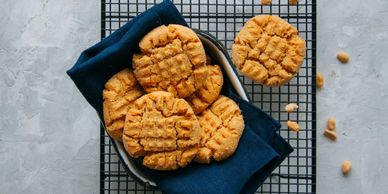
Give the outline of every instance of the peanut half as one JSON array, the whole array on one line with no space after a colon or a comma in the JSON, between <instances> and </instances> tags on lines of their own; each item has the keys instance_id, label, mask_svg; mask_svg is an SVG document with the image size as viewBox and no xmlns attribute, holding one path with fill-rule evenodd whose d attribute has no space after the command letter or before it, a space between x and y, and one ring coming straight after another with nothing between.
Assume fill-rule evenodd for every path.
<instances>
[{"instance_id":1,"label":"peanut half","mask_svg":"<svg viewBox=\"0 0 388 194\"><path fill-rule=\"evenodd\" d=\"M352 165L350 161L346 160L345 160L342 165L342 171L345 176L348 175L352 168Z\"/></svg>"},{"instance_id":2,"label":"peanut half","mask_svg":"<svg viewBox=\"0 0 388 194\"><path fill-rule=\"evenodd\" d=\"M336 121L334 117L330 117L327 122L327 128L332 131L335 131L336 127Z\"/></svg>"},{"instance_id":3,"label":"peanut half","mask_svg":"<svg viewBox=\"0 0 388 194\"><path fill-rule=\"evenodd\" d=\"M296 5L298 2L298 0L289 0L289 4L294 5Z\"/></svg>"},{"instance_id":4,"label":"peanut half","mask_svg":"<svg viewBox=\"0 0 388 194\"><path fill-rule=\"evenodd\" d=\"M347 63L349 60L349 56L346 52L342 51L341 51L337 53L337 59L342 63Z\"/></svg>"},{"instance_id":5,"label":"peanut half","mask_svg":"<svg viewBox=\"0 0 388 194\"><path fill-rule=\"evenodd\" d=\"M295 132L298 132L300 129L300 127L298 123L293 121L287 121L288 128Z\"/></svg>"},{"instance_id":6,"label":"peanut half","mask_svg":"<svg viewBox=\"0 0 388 194\"><path fill-rule=\"evenodd\" d=\"M289 112L293 112L297 110L298 109L298 105L295 103L289 103L289 104L285 106L285 111L291 113Z\"/></svg>"},{"instance_id":7,"label":"peanut half","mask_svg":"<svg viewBox=\"0 0 388 194\"><path fill-rule=\"evenodd\" d=\"M317 72L316 79L316 85L318 88L322 88L324 84L324 78L322 74L323 73Z\"/></svg>"},{"instance_id":8,"label":"peanut half","mask_svg":"<svg viewBox=\"0 0 388 194\"><path fill-rule=\"evenodd\" d=\"M337 136L336 132L328 129L325 129L324 134L325 136L333 141L336 141Z\"/></svg>"}]
</instances>

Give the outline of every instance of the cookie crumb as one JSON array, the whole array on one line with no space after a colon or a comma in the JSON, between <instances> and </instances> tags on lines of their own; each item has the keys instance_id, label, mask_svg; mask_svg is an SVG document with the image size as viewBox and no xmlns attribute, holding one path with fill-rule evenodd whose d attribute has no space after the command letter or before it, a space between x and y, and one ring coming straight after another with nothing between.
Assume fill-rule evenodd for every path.
<instances>
[{"instance_id":1,"label":"cookie crumb","mask_svg":"<svg viewBox=\"0 0 388 194\"><path fill-rule=\"evenodd\" d=\"M298 109L298 105L295 103L289 103L289 104L285 106L285 111L291 113L289 112L293 112L297 110Z\"/></svg>"},{"instance_id":2,"label":"cookie crumb","mask_svg":"<svg viewBox=\"0 0 388 194\"><path fill-rule=\"evenodd\" d=\"M334 131L327 129L325 129L324 134L325 136L333 141L336 141L337 135L338 134Z\"/></svg>"},{"instance_id":3,"label":"cookie crumb","mask_svg":"<svg viewBox=\"0 0 388 194\"><path fill-rule=\"evenodd\" d=\"M342 51L341 51L337 53L337 58L340 62L344 64L348 62L349 60L349 56L346 52Z\"/></svg>"},{"instance_id":4,"label":"cookie crumb","mask_svg":"<svg viewBox=\"0 0 388 194\"><path fill-rule=\"evenodd\" d=\"M261 0L261 4L264 5L270 5L272 2L272 0Z\"/></svg>"},{"instance_id":5,"label":"cookie crumb","mask_svg":"<svg viewBox=\"0 0 388 194\"><path fill-rule=\"evenodd\" d=\"M317 72L316 79L316 85L318 88L322 88L324 84L324 78L321 72Z\"/></svg>"},{"instance_id":6,"label":"cookie crumb","mask_svg":"<svg viewBox=\"0 0 388 194\"><path fill-rule=\"evenodd\" d=\"M296 5L298 2L298 0L289 0L289 4L294 5Z\"/></svg>"},{"instance_id":7,"label":"cookie crumb","mask_svg":"<svg viewBox=\"0 0 388 194\"><path fill-rule=\"evenodd\" d=\"M300 128L299 124L297 122L291 121L287 121L288 128L295 132L299 132Z\"/></svg>"},{"instance_id":8,"label":"cookie crumb","mask_svg":"<svg viewBox=\"0 0 388 194\"><path fill-rule=\"evenodd\" d=\"M352 168L352 165L350 161L346 160L342 163L342 172L345 176L349 174Z\"/></svg>"},{"instance_id":9,"label":"cookie crumb","mask_svg":"<svg viewBox=\"0 0 388 194\"><path fill-rule=\"evenodd\" d=\"M336 121L334 117L330 117L327 122L327 128L332 131L335 131L336 125Z\"/></svg>"}]
</instances>

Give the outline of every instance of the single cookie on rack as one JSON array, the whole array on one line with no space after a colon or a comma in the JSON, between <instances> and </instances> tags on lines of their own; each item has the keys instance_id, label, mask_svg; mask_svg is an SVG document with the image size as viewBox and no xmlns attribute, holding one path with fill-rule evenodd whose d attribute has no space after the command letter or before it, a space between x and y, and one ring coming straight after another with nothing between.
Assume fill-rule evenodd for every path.
<instances>
[{"instance_id":1,"label":"single cookie on rack","mask_svg":"<svg viewBox=\"0 0 388 194\"><path fill-rule=\"evenodd\" d=\"M122 137L124 125L125 117L128 110L132 103L142 95L145 93L137 82L132 72L128 69L125 69L113 75L106 83L103 92L103 109L105 125L107 129L108 134L113 138L119 141L122 141Z\"/></svg>"},{"instance_id":2,"label":"single cookie on rack","mask_svg":"<svg viewBox=\"0 0 388 194\"><path fill-rule=\"evenodd\" d=\"M265 15L259 15L261 16L256 16L249 20L235 38L234 44L232 46L232 57L235 64L242 73L258 83L268 86L279 86L285 84L294 77L299 70L304 58L306 49L306 43L298 34L298 30L290 24L283 20L277 16Z\"/></svg>"},{"instance_id":3,"label":"single cookie on rack","mask_svg":"<svg viewBox=\"0 0 388 194\"><path fill-rule=\"evenodd\" d=\"M201 163L210 163L213 157L217 161L223 160L227 158L233 154L237 148L239 141L244 129L244 122L243 117L239 108L237 104L232 100L224 96L220 96L209 108L201 113L198 117L201 128L201 132L200 145L198 152L195 158L195 161Z\"/></svg>"},{"instance_id":4,"label":"single cookie on rack","mask_svg":"<svg viewBox=\"0 0 388 194\"><path fill-rule=\"evenodd\" d=\"M223 77L222 72L219 66L217 65L207 65L208 72L208 76L207 77L204 81L202 87L201 87L193 94L187 98L186 99L191 106L195 114L199 114L200 113L204 110L218 98L220 94L222 88L223 82Z\"/></svg>"},{"instance_id":5,"label":"single cookie on rack","mask_svg":"<svg viewBox=\"0 0 388 194\"><path fill-rule=\"evenodd\" d=\"M129 155L135 158L140 156L144 156L143 165L156 170L171 170L186 166L195 156L196 148L199 142L199 137L200 128L198 120L190 106L184 99L176 98L172 93L161 91L156 91L143 96L135 101L127 113L124 127L123 142L125 148Z\"/></svg>"},{"instance_id":6,"label":"single cookie on rack","mask_svg":"<svg viewBox=\"0 0 388 194\"><path fill-rule=\"evenodd\" d=\"M173 93L177 97L187 97L194 93L202 85L203 81L206 77L206 57L204 48L198 36L190 29L184 26L172 24L167 26L163 25L154 29L143 37L139 44L142 53L133 55L133 64L135 76L139 82L148 93L156 91L165 91Z\"/></svg>"}]
</instances>

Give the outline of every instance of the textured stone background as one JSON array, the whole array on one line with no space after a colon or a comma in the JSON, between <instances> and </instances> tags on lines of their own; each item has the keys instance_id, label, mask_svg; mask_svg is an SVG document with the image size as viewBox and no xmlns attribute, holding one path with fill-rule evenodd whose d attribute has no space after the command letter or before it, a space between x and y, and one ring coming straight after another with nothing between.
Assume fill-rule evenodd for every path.
<instances>
[{"instance_id":1,"label":"textured stone background","mask_svg":"<svg viewBox=\"0 0 388 194\"><path fill-rule=\"evenodd\" d=\"M1 0L0 29L0 117L0 193L98 193L99 185L99 124L95 113L83 98L65 72L75 61L81 51L99 40L100 16L100 1L92 0L21 0L13 1Z\"/></svg>"},{"instance_id":2,"label":"textured stone background","mask_svg":"<svg viewBox=\"0 0 388 194\"><path fill-rule=\"evenodd\" d=\"M318 115L317 126L318 164L317 189L318 193L356 194L361 193L388 193L388 140L388 53L388 0L367 1L357 0L342 0L340 1L318 1L318 67L326 77L325 88L317 93L317 103ZM321 135L324 128L326 120L330 116L337 118L338 141L334 144ZM340 166L344 159L352 161L354 169L348 177L344 178L341 173ZM341 49L347 51L351 58L348 64L340 64L335 57L336 52Z\"/></svg>"},{"instance_id":3,"label":"textured stone background","mask_svg":"<svg viewBox=\"0 0 388 194\"><path fill-rule=\"evenodd\" d=\"M81 51L99 40L100 24L100 0L23 0L13 1L1 0L0 28L0 193L98 193L99 183L99 136L98 121L95 113L87 103L64 72L72 66ZM388 193L388 153L387 149L388 145L388 110L388 0L367 1L357 0L343 0L341 1L318 1L318 69L322 71L326 79L326 87L318 92L318 133L317 137L318 153L318 163L317 188L319 193ZM332 143L321 135L328 116L335 116L338 121L338 142ZM340 165L346 158L353 162L354 168L349 177L344 178L340 171ZM340 48L350 53L351 59L349 64L343 65L336 61L335 54Z\"/></svg>"}]
</instances>

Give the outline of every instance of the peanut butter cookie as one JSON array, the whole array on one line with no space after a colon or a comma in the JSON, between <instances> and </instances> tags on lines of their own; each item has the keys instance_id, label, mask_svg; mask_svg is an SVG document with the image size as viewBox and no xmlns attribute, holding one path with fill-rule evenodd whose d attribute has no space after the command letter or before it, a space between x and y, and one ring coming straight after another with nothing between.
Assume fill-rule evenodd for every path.
<instances>
[{"instance_id":1,"label":"peanut butter cookie","mask_svg":"<svg viewBox=\"0 0 388 194\"><path fill-rule=\"evenodd\" d=\"M299 70L304 58L306 47L305 41L298 35L298 30L288 23L277 16L265 15L259 15L261 16L256 16L249 20L235 38L234 44L232 46L232 57L235 64L242 73L258 83L268 86L279 86L288 82Z\"/></svg>"},{"instance_id":2,"label":"peanut butter cookie","mask_svg":"<svg viewBox=\"0 0 388 194\"><path fill-rule=\"evenodd\" d=\"M189 28L179 25L170 24L168 27L163 25L154 29L142 38L139 44L142 53L133 55L133 65L135 69L134 73L140 84L144 87L145 91L149 93L155 91L165 91L173 93L177 97L187 97L194 93L197 89L201 87L203 81L206 77L206 69L204 68L206 64L206 55L202 43L196 34Z\"/></svg>"},{"instance_id":3,"label":"peanut butter cookie","mask_svg":"<svg viewBox=\"0 0 388 194\"><path fill-rule=\"evenodd\" d=\"M244 121L239 108L237 104L232 100L224 96L220 96L210 107L201 113L198 117L201 128L200 147L194 161L201 163L209 163L213 157L217 162L223 160L227 158L233 154L237 148L239 141L244 129Z\"/></svg>"},{"instance_id":4,"label":"peanut butter cookie","mask_svg":"<svg viewBox=\"0 0 388 194\"><path fill-rule=\"evenodd\" d=\"M128 111L125 122L124 129L123 140L124 146L129 155L135 158L141 156L145 156L143 160L143 165L153 169L162 170L171 170L186 166L195 156L196 149L193 149L198 146L200 128L198 120L190 106L184 99L177 98L171 93L162 91L158 91L147 94L136 100Z\"/></svg>"},{"instance_id":5,"label":"peanut butter cookie","mask_svg":"<svg viewBox=\"0 0 388 194\"><path fill-rule=\"evenodd\" d=\"M122 137L124 125L125 117L128 110L132 103L142 95L145 93L137 82L132 72L128 69L124 69L113 76L107 82L103 91L103 109L105 125L107 129L108 134L113 138L119 141L122 141Z\"/></svg>"},{"instance_id":6,"label":"peanut butter cookie","mask_svg":"<svg viewBox=\"0 0 388 194\"><path fill-rule=\"evenodd\" d=\"M204 81L202 87L201 87L193 94L186 99L191 106L195 114L199 114L200 113L204 110L218 98L222 88L223 82L223 77L222 72L219 66L217 65L207 65L208 71L208 76Z\"/></svg>"}]
</instances>

